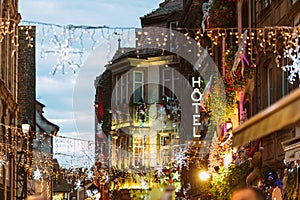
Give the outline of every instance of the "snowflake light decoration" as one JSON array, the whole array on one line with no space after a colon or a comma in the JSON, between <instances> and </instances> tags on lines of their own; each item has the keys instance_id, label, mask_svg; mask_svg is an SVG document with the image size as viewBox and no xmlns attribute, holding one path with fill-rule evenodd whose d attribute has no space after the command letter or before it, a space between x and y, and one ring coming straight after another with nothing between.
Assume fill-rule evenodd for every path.
<instances>
[{"instance_id":1,"label":"snowflake light decoration","mask_svg":"<svg viewBox=\"0 0 300 200\"><path fill-rule=\"evenodd\" d=\"M299 38L296 38L295 41L294 46L296 47L292 48L288 46L285 51L284 53L284 57L287 58L289 58L293 63L290 65L283 66L282 68L285 72L289 71L290 73L289 77L288 75L288 80L292 85L296 80L297 74L299 79L300 79L300 51Z\"/></svg>"},{"instance_id":2,"label":"snowflake light decoration","mask_svg":"<svg viewBox=\"0 0 300 200\"><path fill-rule=\"evenodd\" d=\"M76 190L80 189L82 184L81 180L77 180L75 183L75 190Z\"/></svg>"},{"instance_id":3,"label":"snowflake light decoration","mask_svg":"<svg viewBox=\"0 0 300 200\"><path fill-rule=\"evenodd\" d=\"M6 156L2 151L0 154L0 166L1 166L5 165L7 157Z\"/></svg>"},{"instance_id":4,"label":"snowflake light decoration","mask_svg":"<svg viewBox=\"0 0 300 200\"><path fill-rule=\"evenodd\" d=\"M92 197L93 195L93 194L91 190L87 190L86 193L87 197Z\"/></svg>"},{"instance_id":5,"label":"snowflake light decoration","mask_svg":"<svg viewBox=\"0 0 300 200\"><path fill-rule=\"evenodd\" d=\"M43 54L52 54L57 57L57 61L56 65L53 66L53 70L52 75L55 75L58 70L62 70L62 73L65 74L65 66L69 66L71 69L72 73L76 74L76 70L80 68L80 63L78 63L72 58L76 55L81 55L84 53L78 49L74 49L72 46L71 42L71 38L66 38L62 41L59 39L57 35L53 35L55 36L51 39L51 44L55 45L53 50L49 50L43 51Z\"/></svg>"},{"instance_id":6,"label":"snowflake light decoration","mask_svg":"<svg viewBox=\"0 0 300 200\"><path fill-rule=\"evenodd\" d=\"M142 190L143 189L147 189L148 188L147 183L147 181L143 180L141 183Z\"/></svg>"},{"instance_id":7,"label":"snowflake light decoration","mask_svg":"<svg viewBox=\"0 0 300 200\"><path fill-rule=\"evenodd\" d=\"M89 171L87 174L87 180L92 180L94 177L94 172L93 171Z\"/></svg>"},{"instance_id":8,"label":"snowflake light decoration","mask_svg":"<svg viewBox=\"0 0 300 200\"><path fill-rule=\"evenodd\" d=\"M156 169L158 177L164 176L163 168L161 166L157 166Z\"/></svg>"},{"instance_id":9,"label":"snowflake light decoration","mask_svg":"<svg viewBox=\"0 0 300 200\"><path fill-rule=\"evenodd\" d=\"M40 180L42 177L41 171L38 169L37 168L34 172L33 177L34 180Z\"/></svg>"},{"instance_id":10,"label":"snowflake light decoration","mask_svg":"<svg viewBox=\"0 0 300 200\"><path fill-rule=\"evenodd\" d=\"M91 190L87 190L86 193L88 198L89 197L95 200L99 200L100 198L98 194L100 192L96 189L92 191Z\"/></svg>"},{"instance_id":11,"label":"snowflake light decoration","mask_svg":"<svg viewBox=\"0 0 300 200\"><path fill-rule=\"evenodd\" d=\"M181 169L182 167L187 166L187 160L188 156L186 154L186 150L183 149L175 153L175 157L173 161L174 163L174 167L177 167Z\"/></svg>"}]
</instances>

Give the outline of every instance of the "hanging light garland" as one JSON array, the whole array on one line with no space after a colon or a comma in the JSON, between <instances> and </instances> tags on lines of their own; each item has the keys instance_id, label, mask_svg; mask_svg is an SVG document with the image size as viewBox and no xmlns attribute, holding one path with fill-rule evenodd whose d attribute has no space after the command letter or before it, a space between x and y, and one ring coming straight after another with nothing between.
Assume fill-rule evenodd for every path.
<instances>
[{"instance_id":1,"label":"hanging light garland","mask_svg":"<svg viewBox=\"0 0 300 200\"><path fill-rule=\"evenodd\" d=\"M82 58L86 52L95 50L97 45L101 42L105 42L107 46L107 62L109 62L112 56L111 53L111 41L117 34L119 37L123 36L121 41L125 44L129 44L131 39L128 32L135 29L134 27L110 27L106 26L68 25L64 25L54 24L39 22L32 21L22 20L21 24L25 24L25 31L29 29L33 26L39 26L40 28L36 36L41 36L40 46L41 48L40 55L42 59L46 59L50 56L56 57L56 64L53 65L51 74L54 75L60 70L63 74L67 74L66 67L69 67L73 74L77 73L79 69L82 64ZM28 35L28 41L31 41L34 36Z\"/></svg>"},{"instance_id":2,"label":"hanging light garland","mask_svg":"<svg viewBox=\"0 0 300 200\"><path fill-rule=\"evenodd\" d=\"M88 49L86 40L89 41L90 50L94 50L97 44L104 40L107 44L107 61L110 62L111 56L111 45L109 40L113 38L118 32L118 36L122 35L123 42L128 44L131 39L123 34L126 31L136 30L134 27L117 27L76 25L62 25L23 20L22 22L25 26L20 29L26 32L26 38L29 46L32 46L33 35L32 37L29 32L33 25L42 27L41 36L41 57L46 58L50 55L57 57L56 63L53 67L51 74L56 74L58 70L66 74L65 67L69 66L73 74L76 73L82 63L83 53ZM289 82L293 83L299 75L299 69L298 65L299 57L295 57L286 52L283 55L278 52L283 47L286 49L294 48L292 49L297 52L297 45L290 45L295 43L295 39L299 37L300 27L275 26L277 27L252 28L248 29L249 33L245 41L247 48L247 54L250 58L251 63L253 55L257 54L257 48L261 48L265 54L267 49L271 49L276 56L275 63L284 70L290 72ZM207 28L205 33L200 29L178 28L179 31L187 32L186 37L190 37L189 32L194 32L195 40L200 41L204 41L207 35L212 42L212 47L220 45L223 38L235 36L236 40L230 42L234 42L237 44L241 36L236 28ZM11 42L13 45L12 56L16 52L18 45L18 37L16 33L17 21L13 19L5 18L0 18L0 42L8 35L12 35ZM293 65L280 66L281 61L286 58L293 60ZM164 48L167 42L165 38L157 41ZM137 40L137 46L141 46L141 42ZM258 44L254 45L254 40ZM228 50L231 45L227 45ZM137 57L140 55L137 51ZM283 39L282 43L279 38ZM213 55L213 51L209 54Z\"/></svg>"},{"instance_id":3,"label":"hanging light garland","mask_svg":"<svg viewBox=\"0 0 300 200\"><path fill-rule=\"evenodd\" d=\"M17 50L18 46L18 39L17 28L18 20L10 18L0 18L0 43L7 39L8 42L9 40L12 46L11 54L12 58L15 54Z\"/></svg>"}]
</instances>

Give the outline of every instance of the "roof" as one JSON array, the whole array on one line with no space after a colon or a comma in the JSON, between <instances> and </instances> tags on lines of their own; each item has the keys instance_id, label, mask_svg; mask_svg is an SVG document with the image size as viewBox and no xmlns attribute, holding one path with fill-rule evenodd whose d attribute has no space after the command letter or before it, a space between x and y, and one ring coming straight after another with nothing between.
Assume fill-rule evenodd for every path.
<instances>
[{"instance_id":1,"label":"roof","mask_svg":"<svg viewBox=\"0 0 300 200\"><path fill-rule=\"evenodd\" d=\"M112 59L112 61L114 61L120 58L120 57L124 57L122 56L131 52L135 52L136 50L136 48L126 47L122 48L121 48L116 51Z\"/></svg>"},{"instance_id":2,"label":"roof","mask_svg":"<svg viewBox=\"0 0 300 200\"><path fill-rule=\"evenodd\" d=\"M137 57L137 53L136 48L128 48L126 52L126 50L122 53L116 52L112 60L112 63L114 63L122 59L122 58L126 58L130 57L131 58L135 58ZM163 51L164 50L152 48L146 48L144 49L139 49L139 53L138 54L139 58L143 59L144 58L152 57L157 56L161 56ZM164 53L164 55L170 55L171 53L165 50ZM107 66L109 66L108 64Z\"/></svg>"},{"instance_id":3,"label":"roof","mask_svg":"<svg viewBox=\"0 0 300 200\"><path fill-rule=\"evenodd\" d=\"M181 0L166 0L165 2L161 3L159 8L155 10L150 13L147 14L140 18L147 18L159 16L163 15L167 15L177 11L181 11L183 8L183 1Z\"/></svg>"},{"instance_id":4,"label":"roof","mask_svg":"<svg viewBox=\"0 0 300 200\"><path fill-rule=\"evenodd\" d=\"M101 85L105 84L105 81L110 78L111 78L111 71L107 69L102 73L102 74L96 77L95 83L95 87L97 87Z\"/></svg>"},{"instance_id":5,"label":"roof","mask_svg":"<svg viewBox=\"0 0 300 200\"><path fill-rule=\"evenodd\" d=\"M43 112L43 108L46 106L40 102L36 100L36 126L39 127L40 130L45 132L49 134L51 133L52 134L56 135L59 130L59 126L51 122L47 119L44 117Z\"/></svg>"}]
</instances>

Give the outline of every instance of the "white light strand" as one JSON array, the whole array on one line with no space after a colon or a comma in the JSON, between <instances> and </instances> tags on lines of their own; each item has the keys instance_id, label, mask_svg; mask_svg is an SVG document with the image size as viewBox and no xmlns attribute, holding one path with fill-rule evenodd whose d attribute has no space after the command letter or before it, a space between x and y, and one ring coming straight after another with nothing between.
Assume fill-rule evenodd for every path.
<instances>
[{"instance_id":1,"label":"white light strand","mask_svg":"<svg viewBox=\"0 0 300 200\"><path fill-rule=\"evenodd\" d=\"M69 67L72 73L75 74L79 69L82 63L82 59L85 52L89 50L95 50L97 45L102 41L106 41L107 45L107 61L110 62L112 56L111 53L111 41L115 32L122 32L136 29L133 27L111 27L105 26L69 25L62 25L39 22L29 21L23 20L21 24L26 24L38 26L41 26L41 42L39 43L41 46L41 50L40 54L41 58L46 59L51 55L56 57L56 64L53 65L51 74L54 75L61 70L63 75L68 73L65 67ZM129 43L129 41L123 41L123 43ZM125 40L125 36L121 39ZM89 46L90 48L86 47Z\"/></svg>"}]
</instances>

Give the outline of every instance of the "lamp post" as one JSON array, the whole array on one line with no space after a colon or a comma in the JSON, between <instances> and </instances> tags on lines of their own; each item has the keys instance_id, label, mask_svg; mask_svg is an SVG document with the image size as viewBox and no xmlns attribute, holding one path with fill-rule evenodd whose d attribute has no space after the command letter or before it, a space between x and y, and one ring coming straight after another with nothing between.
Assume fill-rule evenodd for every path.
<instances>
[{"instance_id":1,"label":"lamp post","mask_svg":"<svg viewBox=\"0 0 300 200\"><path fill-rule=\"evenodd\" d=\"M21 200L26 199L27 195L27 190L28 178L27 171L26 167L28 167L30 163L28 160L29 156L28 155L29 148L28 144L30 129L30 125L26 119L21 125L21 128L22 134L18 135L18 139L17 160L17 200Z\"/></svg>"}]
</instances>

